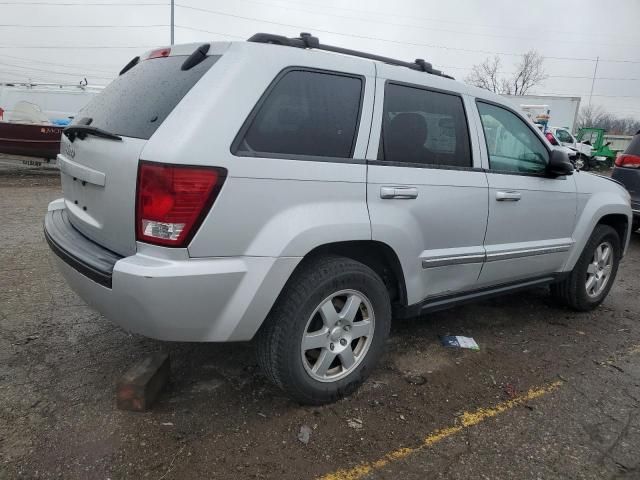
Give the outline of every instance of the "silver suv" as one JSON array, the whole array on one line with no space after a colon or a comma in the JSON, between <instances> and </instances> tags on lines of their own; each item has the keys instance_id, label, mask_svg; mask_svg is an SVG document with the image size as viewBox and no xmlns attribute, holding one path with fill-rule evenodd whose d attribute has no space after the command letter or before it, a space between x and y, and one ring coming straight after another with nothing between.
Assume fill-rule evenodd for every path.
<instances>
[{"instance_id":1,"label":"silver suv","mask_svg":"<svg viewBox=\"0 0 640 480\"><path fill-rule=\"evenodd\" d=\"M392 320L522 288L549 284L555 296L576 310L590 310L601 303L611 287L629 239L632 214L627 191L611 179L574 172L564 152L554 150L530 120L499 96L456 82L421 60L406 62L325 45L306 33L295 39L259 33L247 41L164 47L132 60L118 78L84 108L65 131L59 160L64 197L51 203L45 221L45 235L71 288L98 311L128 330L161 340L215 342L256 340L259 360L267 377L301 403L316 404L332 401L353 391L373 369L382 352Z\"/></svg>"}]
</instances>

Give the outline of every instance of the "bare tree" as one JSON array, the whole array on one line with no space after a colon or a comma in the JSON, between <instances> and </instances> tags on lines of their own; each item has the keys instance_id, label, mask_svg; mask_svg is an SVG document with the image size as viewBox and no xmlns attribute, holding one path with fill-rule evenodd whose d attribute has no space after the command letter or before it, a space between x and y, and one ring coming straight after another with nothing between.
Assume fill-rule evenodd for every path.
<instances>
[{"instance_id":1,"label":"bare tree","mask_svg":"<svg viewBox=\"0 0 640 480\"><path fill-rule=\"evenodd\" d=\"M499 56L485 59L483 63L473 66L471 73L464 79L468 83L500 94L525 95L532 88L542 83L547 77L544 70L544 57L533 49L523 54L515 72L510 76L501 76L500 69L502 65Z\"/></svg>"},{"instance_id":2,"label":"bare tree","mask_svg":"<svg viewBox=\"0 0 640 480\"><path fill-rule=\"evenodd\" d=\"M602 123L603 117L607 115L605 111L600 106L592 105L586 105L588 106L583 106L580 110L577 121L576 128L591 127L596 127Z\"/></svg>"},{"instance_id":3,"label":"bare tree","mask_svg":"<svg viewBox=\"0 0 640 480\"><path fill-rule=\"evenodd\" d=\"M500 56L496 56L492 59L488 57L483 63L473 66L470 75L465 79L467 83L489 90L495 93L502 93L501 91L502 87L499 76L501 64Z\"/></svg>"},{"instance_id":4,"label":"bare tree","mask_svg":"<svg viewBox=\"0 0 640 480\"><path fill-rule=\"evenodd\" d=\"M620 117L605 111L601 106L589 105L580 109L577 124L577 128L588 127L603 128L608 134L619 134L632 135L640 130L640 120L629 117Z\"/></svg>"}]
</instances>

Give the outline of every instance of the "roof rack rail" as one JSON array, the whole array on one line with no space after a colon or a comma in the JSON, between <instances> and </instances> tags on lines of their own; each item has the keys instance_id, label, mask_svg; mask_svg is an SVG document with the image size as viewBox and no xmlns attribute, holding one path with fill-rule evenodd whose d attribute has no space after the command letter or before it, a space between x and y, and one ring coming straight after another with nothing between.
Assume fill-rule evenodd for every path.
<instances>
[{"instance_id":1,"label":"roof rack rail","mask_svg":"<svg viewBox=\"0 0 640 480\"><path fill-rule=\"evenodd\" d=\"M302 32L298 38L291 38L279 35L264 33L257 33L250 37L247 41L251 42L272 44L305 49L314 49L332 52L374 60L393 65L402 66L412 69L447 78L454 79L454 77L448 75L439 70L433 68L431 64L422 59L417 59L413 62L407 62L391 58L345 48L321 44L318 38L308 33Z\"/></svg>"}]
</instances>

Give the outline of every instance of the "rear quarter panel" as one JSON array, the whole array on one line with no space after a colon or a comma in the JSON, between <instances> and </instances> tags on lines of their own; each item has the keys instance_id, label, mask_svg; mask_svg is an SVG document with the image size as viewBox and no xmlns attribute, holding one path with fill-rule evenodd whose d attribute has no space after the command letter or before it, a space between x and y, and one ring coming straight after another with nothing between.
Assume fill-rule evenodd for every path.
<instances>
[{"instance_id":1,"label":"rear quarter panel","mask_svg":"<svg viewBox=\"0 0 640 480\"><path fill-rule=\"evenodd\" d=\"M188 248L191 257L232 256L286 256L301 257L317 246L334 241L371 239L370 226L366 202L366 163L287 160L274 158L234 156L230 150L233 140L254 107L275 77L285 68L295 66L357 74L364 77L364 96L354 157L364 159L369 138L375 82L375 65L371 62L318 52L263 44L233 43L222 57L189 93L156 132L143 152L143 159L171 163L219 166L228 169L228 177L214 205Z\"/></svg>"}]
</instances>

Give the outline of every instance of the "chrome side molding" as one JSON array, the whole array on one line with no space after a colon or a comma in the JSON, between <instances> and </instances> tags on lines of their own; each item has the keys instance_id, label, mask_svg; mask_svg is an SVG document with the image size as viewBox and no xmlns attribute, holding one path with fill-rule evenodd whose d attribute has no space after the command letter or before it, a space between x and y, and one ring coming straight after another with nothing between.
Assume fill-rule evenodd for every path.
<instances>
[{"instance_id":1,"label":"chrome side molding","mask_svg":"<svg viewBox=\"0 0 640 480\"><path fill-rule=\"evenodd\" d=\"M438 256L422 259L422 265L423 269L445 266L477 263L490 262L534 256L565 252L569 251L574 243L566 243L557 245L542 247L533 247L499 251L487 253L469 254Z\"/></svg>"}]
</instances>

